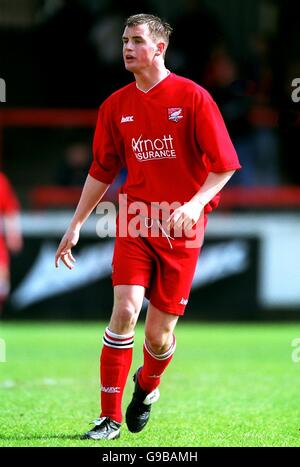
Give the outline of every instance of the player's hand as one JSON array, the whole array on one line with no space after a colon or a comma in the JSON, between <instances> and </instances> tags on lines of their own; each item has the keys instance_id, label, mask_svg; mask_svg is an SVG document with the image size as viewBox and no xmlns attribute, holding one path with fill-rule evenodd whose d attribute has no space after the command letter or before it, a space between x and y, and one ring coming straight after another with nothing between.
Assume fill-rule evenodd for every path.
<instances>
[{"instance_id":1,"label":"player's hand","mask_svg":"<svg viewBox=\"0 0 300 467\"><path fill-rule=\"evenodd\" d=\"M169 217L166 222L167 222L167 227L169 230L173 228L175 230L179 230L183 227L185 231L190 231L200 218L201 213L205 206L197 201L190 201L176 209L174 211Z\"/></svg>"},{"instance_id":2,"label":"player's hand","mask_svg":"<svg viewBox=\"0 0 300 467\"><path fill-rule=\"evenodd\" d=\"M59 267L60 258L64 264L71 270L72 270L74 266L73 263L76 261L72 254L71 250L77 243L79 239L79 229L68 229L62 239L57 250L55 257L55 267Z\"/></svg>"}]
</instances>

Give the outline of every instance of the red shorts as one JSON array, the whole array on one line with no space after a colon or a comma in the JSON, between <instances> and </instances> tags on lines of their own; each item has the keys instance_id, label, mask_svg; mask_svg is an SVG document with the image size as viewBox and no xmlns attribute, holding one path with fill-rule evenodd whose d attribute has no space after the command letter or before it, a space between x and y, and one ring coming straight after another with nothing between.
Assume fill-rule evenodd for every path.
<instances>
[{"instance_id":1,"label":"red shorts","mask_svg":"<svg viewBox=\"0 0 300 467\"><path fill-rule=\"evenodd\" d=\"M117 233L112 264L112 278L113 286L120 285L140 285L146 288L146 296L155 307L162 311L176 315L183 315L188 301L193 278L201 248L199 244L194 248L190 242L188 248L187 237L176 237L171 233L172 239L168 240L162 232L159 237L147 236L139 236L135 238L131 236L120 236L117 221ZM205 215L204 224L205 229L207 219ZM199 228L197 224L194 230Z\"/></svg>"}]
</instances>

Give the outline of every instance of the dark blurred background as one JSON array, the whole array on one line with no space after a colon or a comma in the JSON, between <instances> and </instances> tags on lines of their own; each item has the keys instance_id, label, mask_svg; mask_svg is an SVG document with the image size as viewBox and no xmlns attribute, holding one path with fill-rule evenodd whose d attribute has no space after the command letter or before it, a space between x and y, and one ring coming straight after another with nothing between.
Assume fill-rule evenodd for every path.
<instances>
[{"instance_id":1,"label":"dark blurred background","mask_svg":"<svg viewBox=\"0 0 300 467\"><path fill-rule=\"evenodd\" d=\"M158 14L170 22L174 29L167 57L167 65L174 72L189 77L209 90L220 107L244 168L230 183L243 186L296 184L300 182L299 158L295 153L296 134L299 129L299 106L291 100L292 80L300 75L299 2L292 0L287 3L273 0L175 0L171 2L155 0L130 2L91 0L28 0L18 1L0 0L0 77L5 79L7 90L6 103L1 104L0 111L10 108L96 109L110 93L131 81L132 77L123 67L120 37L122 33L124 20L128 15L142 11ZM17 131L12 122L1 131L1 168L8 173L21 192L23 203L28 203L28 190L38 183L57 183L62 157L71 162L66 154L70 144L91 143L92 130L82 115L82 128L78 122L75 131L68 119L58 127L45 125L37 132L33 124L34 136L19 123ZM30 162L35 168L24 180L23 173ZM40 171L47 161L47 170Z\"/></svg>"},{"instance_id":2,"label":"dark blurred background","mask_svg":"<svg viewBox=\"0 0 300 467\"><path fill-rule=\"evenodd\" d=\"M244 169L234 176L225 190L220 212L298 214L300 205L299 102L292 98L293 80L300 77L300 3L295 0L287 2L272 0L156 0L127 2L102 0L0 0L0 77L6 81L6 102L0 102L0 169L7 174L20 198L23 212L27 213L66 209L72 210L76 204L91 160L91 146L98 105L116 89L130 82L134 78L123 68L121 38L125 17L140 12L157 14L169 22L174 29L166 59L167 67L172 71L190 78L210 91L220 108ZM118 187L126 175L123 171L106 197L115 201ZM255 241L250 247L258 252L257 233L249 231ZM300 298L295 307L300 309ZM249 309L256 306L251 302ZM296 270L297 281L300 275Z\"/></svg>"}]
</instances>

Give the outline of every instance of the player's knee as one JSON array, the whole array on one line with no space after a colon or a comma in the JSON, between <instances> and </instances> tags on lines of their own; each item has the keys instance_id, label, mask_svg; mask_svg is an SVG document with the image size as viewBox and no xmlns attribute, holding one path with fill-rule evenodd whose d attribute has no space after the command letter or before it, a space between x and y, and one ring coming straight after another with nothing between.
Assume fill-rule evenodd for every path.
<instances>
[{"instance_id":1,"label":"player's knee","mask_svg":"<svg viewBox=\"0 0 300 467\"><path fill-rule=\"evenodd\" d=\"M112 323L114 328L118 328L118 330L126 331L126 332L134 327L138 316L138 311L134 305L128 301L120 301L114 305L111 323Z\"/></svg>"},{"instance_id":2,"label":"player's knee","mask_svg":"<svg viewBox=\"0 0 300 467\"><path fill-rule=\"evenodd\" d=\"M117 310L117 313L116 313L120 322L126 323L130 323L134 320L136 313L135 307L128 305L127 306L121 307Z\"/></svg>"},{"instance_id":3,"label":"player's knee","mask_svg":"<svg viewBox=\"0 0 300 467\"><path fill-rule=\"evenodd\" d=\"M9 293L10 289L10 285L8 277L0 276L0 302L4 302L6 299Z\"/></svg>"},{"instance_id":4,"label":"player's knee","mask_svg":"<svg viewBox=\"0 0 300 467\"><path fill-rule=\"evenodd\" d=\"M152 331L146 331L146 335L145 335L147 346L151 348L149 349L154 353L158 355L165 353L170 347L172 340L172 333L170 336L168 333L164 334L159 334Z\"/></svg>"}]
</instances>

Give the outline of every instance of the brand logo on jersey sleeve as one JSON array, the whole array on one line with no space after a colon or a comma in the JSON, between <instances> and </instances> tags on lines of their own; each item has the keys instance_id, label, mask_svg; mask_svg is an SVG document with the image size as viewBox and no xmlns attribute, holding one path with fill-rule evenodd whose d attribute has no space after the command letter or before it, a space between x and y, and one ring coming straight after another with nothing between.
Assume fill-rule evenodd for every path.
<instances>
[{"instance_id":1,"label":"brand logo on jersey sleeve","mask_svg":"<svg viewBox=\"0 0 300 467\"><path fill-rule=\"evenodd\" d=\"M178 108L168 108L168 119L177 123L179 120L183 118L183 110L184 109L176 107Z\"/></svg>"}]
</instances>

